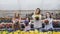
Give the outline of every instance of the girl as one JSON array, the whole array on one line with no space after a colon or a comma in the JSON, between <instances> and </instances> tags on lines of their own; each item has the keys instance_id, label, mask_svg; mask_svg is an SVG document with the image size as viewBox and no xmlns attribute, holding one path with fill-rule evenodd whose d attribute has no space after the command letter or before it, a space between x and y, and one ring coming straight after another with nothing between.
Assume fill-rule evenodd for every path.
<instances>
[{"instance_id":1,"label":"girl","mask_svg":"<svg viewBox=\"0 0 60 34\"><path fill-rule=\"evenodd\" d=\"M24 22L25 23L25 27L24 31L29 31L30 29L30 24L29 26L30 18L28 16Z\"/></svg>"},{"instance_id":2,"label":"girl","mask_svg":"<svg viewBox=\"0 0 60 34\"><path fill-rule=\"evenodd\" d=\"M45 22L44 21L45 25L44 29L47 30L52 30L53 29L53 25L52 24L53 18L52 18L50 13L48 11L46 14L46 19L44 20Z\"/></svg>"},{"instance_id":3,"label":"girl","mask_svg":"<svg viewBox=\"0 0 60 34\"><path fill-rule=\"evenodd\" d=\"M34 28L40 30L38 29L42 28L41 16L40 11L41 11L38 7L32 16L34 23Z\"/></svg>"},{"instance_id":4,"label":"girl","mask_svg":"<svg viewBox=\"0 0 60 34\"><path fill-rule=\"evenodd\" d=\"M24 22L26 27L27 25L28 27L30 20L30 18L28 16Z\"/></svg>"},{"instance_id":5,"label":"girl","mask_svg":"<svg viewBox=\"0 0 60 34\"><path fill-rule=\"evenodd\" d=\"M13 19L12 18L13 25L13 29L20 29L20 26L19 26L21 19L18 13L15 13L15 15Z\"/></svg>"}]
</instances>

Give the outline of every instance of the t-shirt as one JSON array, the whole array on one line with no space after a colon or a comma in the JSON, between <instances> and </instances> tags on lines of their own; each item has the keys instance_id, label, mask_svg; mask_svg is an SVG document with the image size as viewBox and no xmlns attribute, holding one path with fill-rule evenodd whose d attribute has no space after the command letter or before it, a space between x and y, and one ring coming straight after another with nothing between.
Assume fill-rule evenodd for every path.
<instances>
[{"instance_id":1,"label":"t-shirt","mask_svg":"<svg viewBox=\"0 0 60 34\"><path fill-rule=\"evenodd\" d=\"M41 19L41 15L32 15L33 20L37 20L34 18L38 17L40 21Z\"/></svg>"},{"instance_id":2,"label":"t-shirt","mask_svg":"<svg viewBox=\"0 0 60 34\"><path fill-rule=\"evenodd\" d=\"M42 15L32 15L32 16L34 23L34 28L38 28L42 27L41 16ZM36 20L36 17L39 17L39 20Z\"/></svg>"},{"instance_id":3,"label":"t-shirt","mask_svg":"<svg viewBox=\"0 0 60 34\"><path fill-rule=\"evenodd\" d=\"M46 25L45 23L45 28L43 29L49 30L47 29L53 28L52 21L54 20L52 18L48 18L46 19L50 22Z\"/></svg>"}]
</instances>

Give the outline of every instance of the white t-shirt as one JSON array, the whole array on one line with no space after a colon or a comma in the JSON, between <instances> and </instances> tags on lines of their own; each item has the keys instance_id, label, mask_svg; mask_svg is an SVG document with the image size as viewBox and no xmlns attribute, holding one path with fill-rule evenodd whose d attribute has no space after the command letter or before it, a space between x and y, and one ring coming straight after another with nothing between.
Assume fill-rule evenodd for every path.
<instances>
[{"instance_id":1,"label":"white t-shirt","mask_svg":"<svg viewBox=\"0 0 60 34\"><path fill-rule=\"evenodd\" d=\"M42 27L41 16L42 15L32 15L32 16L34 23L34 28L38 28ZM39 17L39 20L36 20L35 18L36 16Z\"/></svg>"},{"instance_id":2,"label":"white t-shirt","mask_svg":"<svg viewBox=\"0 0 60 34\"><path fill-rule=\"evenodd\" d=\"M54 20L51 18L47 18L47 19L49 22L47 25L46 24L44 29L49 30L47 29L53 28L52 21Z\"/></svg>"}]
</instances>

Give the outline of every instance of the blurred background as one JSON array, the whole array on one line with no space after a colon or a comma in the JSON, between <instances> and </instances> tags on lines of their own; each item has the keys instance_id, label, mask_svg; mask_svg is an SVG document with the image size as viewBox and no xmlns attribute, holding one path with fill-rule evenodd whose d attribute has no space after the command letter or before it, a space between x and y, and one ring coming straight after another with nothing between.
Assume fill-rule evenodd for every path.
<instances>
[{"instance_id":1,"label":"blurred background","mask_svg":"<svg viewBox=\"0 0 60 34\"><path fill-rule=\"evenodd\" d=\"M42 15L43 15L47 12L51 12L54 16L54 18L58 18L59 20L60 14L60 0L0 0L0 17L5 17L6 16L13 17L14 13L16 12L20 13L21 17L23 17L23 18L27 16L25 15L29 15L32 14L35 10L36 8L40 8L41 10ZM56 17L57 16L59 17Z\"/></svg>"},{"instance_id":2,"label":"blurred background","mask_svg":"<svg viewBox=\"0 0 60 34\"><path fill-rule=\"evenodd\" d=\"M42 20L45 19L45 14L46 14L46 12L50 12L51 13L53 18L55 19L57 22L54 22L55 24L54 24L55 26L60 28L60 22L59 21L60 21L60 0L0 0L0 23L5 22L9 23L9 22L13 22L11 21L15 14L15 13L19 13L21 18L25 18L28 17L32 19L32 17L31 17L33 14L36 8L40 8L41 9ZM7 19L8 17L9 19ZM6 19L5 19L6 18ZM7 19L7 20L6 19Z\"/></svg>"}]
</instances>

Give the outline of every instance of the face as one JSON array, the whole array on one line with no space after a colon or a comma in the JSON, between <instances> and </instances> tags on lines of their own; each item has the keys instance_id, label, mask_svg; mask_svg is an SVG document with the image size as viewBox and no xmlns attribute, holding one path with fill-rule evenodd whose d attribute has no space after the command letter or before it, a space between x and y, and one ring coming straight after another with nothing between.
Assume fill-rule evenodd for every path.
<instances>
[{"instance_id":1,"label":"face","mask_svg":"<svg viewBox=\"0 0 60 34\"><path fill-rule=\"evenodd\" d=\"M50 14L48 13L46 13L47 17L50 17Z\"/></svg>"},{"instance_id":2,"label":"face","mask_svg":"<svg viewBox=\"0 0 60 34\"><path fill-rule=\"evenodd\" d=\"M16 17L18 17L18 14L16 12Z\"/></svg>"},{"instance_id":3,"label":"face","mask_svg":"<svg viewBox=\"0 0 60 34\"><path fill-rule=\"evenodd\" d=\"M15 16L17 18L19 18L20 17L18 13L16 13Z\"/></svg>"},{"instance_id":4,"label":"face","mask_svg":"<svg viewBox=\"0 0 60 34\"><path fill-rule=\"evenodd\" d=\"M36 9L36 13L39 13L40 10L38 9Z\"/></svg>"}]
</instances>

